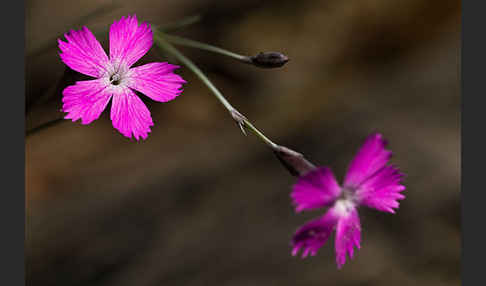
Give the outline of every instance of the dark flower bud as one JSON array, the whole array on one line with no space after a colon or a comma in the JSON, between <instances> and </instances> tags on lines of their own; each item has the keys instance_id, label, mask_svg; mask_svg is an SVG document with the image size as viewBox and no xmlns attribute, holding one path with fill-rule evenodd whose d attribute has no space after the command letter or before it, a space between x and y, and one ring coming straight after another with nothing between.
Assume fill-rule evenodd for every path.
<instances>
[{"instance_id":1,"label":"dark flower bud","mask_svg":"<svg viewBox=\"0 0 486 286\"><path fill-rule=\"evenodd\" d=\"M303 154L299 153L288 148L283 146L278 145L272 149L275 154L280 161L293 176L301 176L312 170L317 169L314 165L306 159L304 158Z\"/></svg>"},{"instance_id":2,"label":"dark flower bud","mask_svg":"<svg viewBox=\"0 0 486 286\"><path fill-rule=\"evenodd\" d=\"M251 56L250 59L252 64L258 67L265 68L275 68L283 66L283 65L289 61L289 58L283 54L278 52L261 52L255 56Z\"/></svg>"}]
</instances>

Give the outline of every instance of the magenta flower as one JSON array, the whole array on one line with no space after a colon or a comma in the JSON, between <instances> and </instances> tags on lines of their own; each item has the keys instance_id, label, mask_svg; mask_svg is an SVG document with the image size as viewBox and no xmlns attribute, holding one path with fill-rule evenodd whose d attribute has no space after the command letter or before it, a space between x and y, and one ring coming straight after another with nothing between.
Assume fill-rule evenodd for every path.
<instances>
[{"instance_id":1,"label":"magenta flower","mask_svg":"<svg viewBox=\"0 0 486 286\"><path fill-rule=\"evenodd\" d=\"M401 193L405 188L400 182L403 176L396 167L387 164L391 156L391 151L384 149L387 143L380 134L371 134L367 139L351 163L348 170L342 187L338 184L331 170L327 167L321 167L311 171L300 177L294 186L291 196L297 212L329 206L328 211L322 216L306 223L297 230L292 239L292 255L295 256L301 249L303 259L309 255L314 256L320 247L327 241L333 230L336 230L335 242L336 258L338 268L342 267L346 260L346 255L353 259L354 247L360 248L361 234L361 228L357 208L362 205L382 211L394 213L394 209L399 207L398 200L406 198Z\"/></svg>"},{"instance_id":2,"label":"magenta flower","mask_svg":"<svg viewBox=\"0 0 486 286\"><path fill-rule=\"evenodd\" d=\"M186 82L178 75L173 72L178 66L162 62L158 62L132 67L152 46L153 38L150 25L145 22L139 25L136 16L123 17L111 25L109 33L109 58L90 30L85 27L78 31L72 30L64 35L68 42L58 40L59 47L62 52L60 56L63 62L73 70L95 78L94 80L78 81L74 85L66 87L63 91L63 111L69 113L64 117L73 121L80 119L82 124L89 124L100 116L112 97L111 118L113 126L126 137L130 138L134 136L137 141L140 137L146 139L153 123L150 112L134 91L142 93L156 101L165 102L172 100L182 92L182 84Z\"/></svg>"}]
</instances>

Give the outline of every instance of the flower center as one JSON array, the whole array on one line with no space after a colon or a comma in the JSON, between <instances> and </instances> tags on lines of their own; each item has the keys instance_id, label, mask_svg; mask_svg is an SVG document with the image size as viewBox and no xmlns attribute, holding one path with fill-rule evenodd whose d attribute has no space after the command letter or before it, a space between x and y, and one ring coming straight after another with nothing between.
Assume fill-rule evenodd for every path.
<instances>
[{"instance_id":1,"label":"flower center","mask_svg":"<svg viewBox=\"0 0 486 286\"><path fill-rule=\"evenodd\" d=\"M338 214L342 216L345 215L349 214L349 213L357 204L357 200L355 194L356 191L354 189L347 187L343 187L341 193L337 199L335 203L335 209Z\"/></svg>"},{"instance_id":2,"label":"flower center","mask_svg":"<svg viewBox=\"0 0 486 286\"><path fill-rule=\"evenodd\" d=\"M115 85L119 85L121 80L121 76L117 73L116 73L112 75L111 75L109 79L109 80L111 84L117 86Z\"/></svg>"},{"instance_id":3,"label":"flower center","mask_svg":"<svg viewBox=\"0 0 486 286\"><path fill-rule=\"evenodd\" d=\"M335 202L335 210L339 215L343 216L349 214L349 213L355 206L353 202L349 200L345 199L341 199Z\"/></svg>"},{"instance_id":4,"label":"flower center","mask_svg":"<svg viewBox=\"0 0 486 286\"><path fill-rule=\"evenodd\" d=\"M353 189L348 187L343 187L340 196L337 198L340 200L346 200L351 202L355 202L356 198L355 199L355 194L356 190Z\"/></svg>"}]
</instances>

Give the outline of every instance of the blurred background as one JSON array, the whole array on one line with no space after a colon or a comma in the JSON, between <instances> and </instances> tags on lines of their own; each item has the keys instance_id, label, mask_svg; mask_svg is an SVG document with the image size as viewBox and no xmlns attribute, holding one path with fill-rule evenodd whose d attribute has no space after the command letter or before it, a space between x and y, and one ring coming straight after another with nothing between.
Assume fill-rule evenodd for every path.
<instances>
[{"instance_id":1,"label":"blurred background","mask_svg":"<svg viewBox=\"0 0 486 286\"><path fill-rule=\"evenodd\" d=\"M280 69L264 70L238 63L232 59L202 51L181 47L182 51L201 67L232 103L272 140L302 153L316 165L330 165L341 181L348 164L367 135L375 130L383 133L395 155L392 161L406 173L406 198L395 215L360 208L362 228L362 249L340 271L336 269L333 236L316 256L303 260L290 255L290 239L296 228L324 210L295 215L289 196L294 180L264 144L252 136L244 137L229 115L203 84L186 67L177 70L187 81L183 95L168 103L157 103L143 96L155 122L147 141L129 141L112 127L108 110L88 127L67 120L26 137L26 265L28 285L235 285L460 285L461 228L460 217L460 0L360 0L243 1L187 0L89 1L27 0L26 7L26 130L63 116L60 110L62 89L83 76L68 69L57 56L56 38L63 33L85 25L92 30L107 29L112 22L124 15L136 13L139 19L155 24L169 23L193 15L202 15L201 21L174 34L217 45L238 53L252 55L262 51L281 51L290 57L290 62ZM153 48L138 64L154 61L176 61ZM106 51L108 35L106 31L100 38Z\"/></svg>"}]
</instances>

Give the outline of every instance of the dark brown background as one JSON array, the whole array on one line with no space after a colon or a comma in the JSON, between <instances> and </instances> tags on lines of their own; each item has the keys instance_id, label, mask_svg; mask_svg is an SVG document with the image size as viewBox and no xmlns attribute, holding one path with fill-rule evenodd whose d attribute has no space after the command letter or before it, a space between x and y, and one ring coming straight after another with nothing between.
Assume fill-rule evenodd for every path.
<instances>
[{"instance_id":1,"label":"dark brown background","mask_svg":"<svg viewBox=\"0 0 486 286\"><path fill-rule=\"evenodd\" d=\"M178 70L188 82L182 96L164 105L142 98L149 105L155 124L147 140L141 143L128 140L112 128L108 111L88 127L68 120L26 138L26 252L28 285L412 285L460 285L460 77L460 2L449 0L271 1L155 0L121 1L121 8L106 1L31 0L26 3L27 130L62 115L60 90L81 76L67 70L56 54L55 39L59 34L86 24L92 30L104 28L123 15L135 12L140 19L161 25L194 14L203 14L203 20L178 34L248 54L271 50L282 51L292 59L285 67L275 70L261 70L220 56L186 48L181 49L200 66L235 106L276 142L302 152L314 163L332 166L337 176L342 178L349 162L368 133L378 131L384 134L395 154L393 160L406 174L406 198L395 216L364 208L360 210L363 232L362 250L340 270L336 269L332 238L315 257L304 260L290 256L289 240L297 227L320 212L295 215L288 195L294 181L267 148L253 136L244 137L229 116L207 89L185 67ZM152 49L141 61L172 60ZM106 49L107 33L101 38Z\"/></svg>"}]
</instances>

